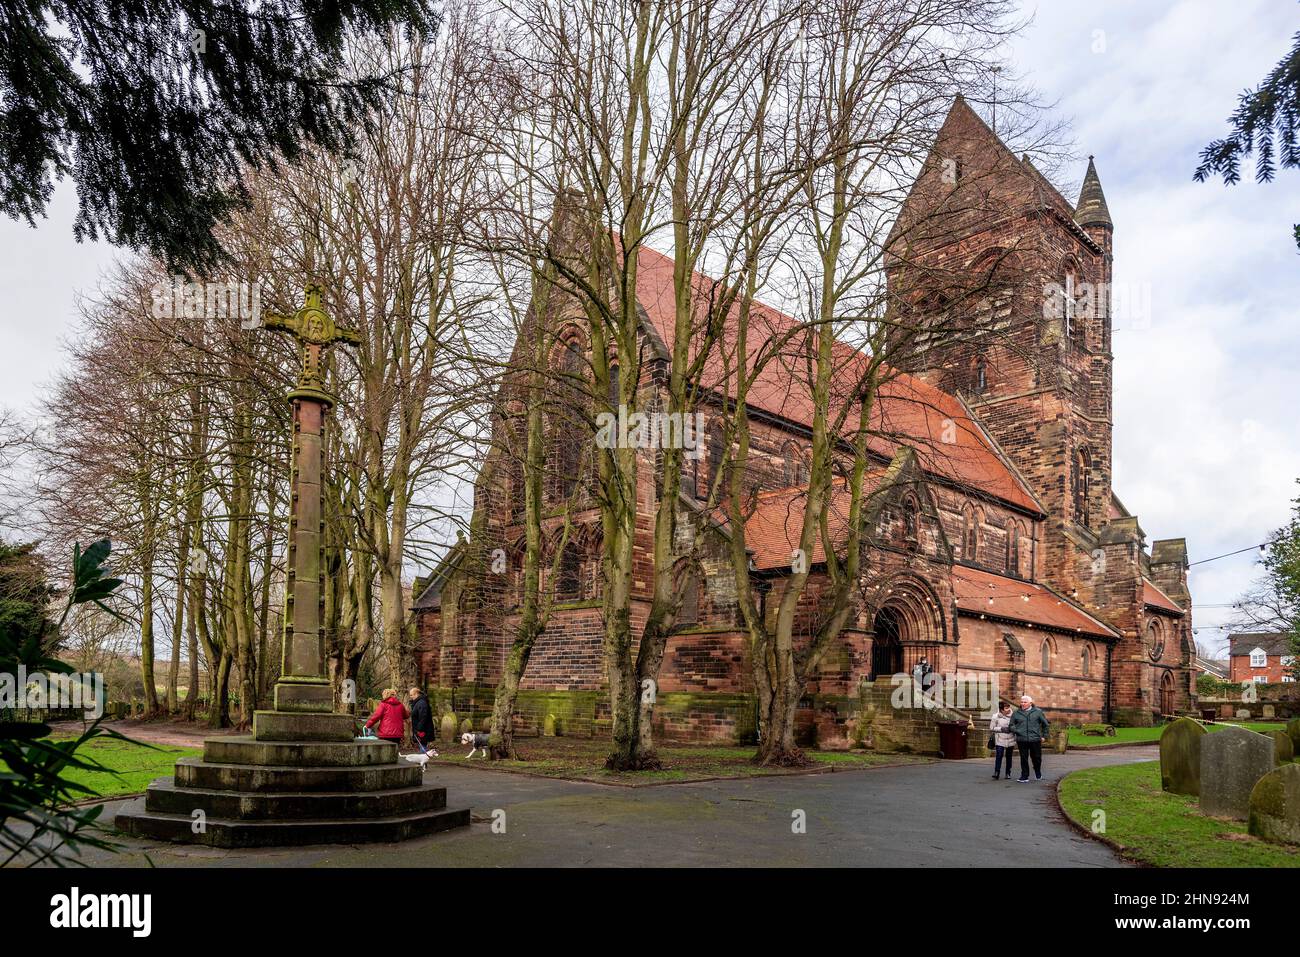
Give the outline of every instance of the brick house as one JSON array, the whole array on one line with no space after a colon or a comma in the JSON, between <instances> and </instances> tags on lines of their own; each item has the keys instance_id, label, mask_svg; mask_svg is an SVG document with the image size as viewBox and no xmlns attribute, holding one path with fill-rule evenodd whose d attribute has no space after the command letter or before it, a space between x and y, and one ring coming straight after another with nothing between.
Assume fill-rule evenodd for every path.
<instances>
[{"instance_id":1,"label":"brick house","mask_svg":"<svg viewBox=\"0 0 1300 957\"><path fill-rule=\"evenodd\" d=\"M945 337L916 352L883 387L874 412L866 583L856 613L801 702L806 735L824 745L847 739L870 705L867 690L926 658L941 675L960 681L994 680L1004 698L1029 693L1059 723L1108 720L1137 725L1193 706L1195 690L1185 540L1151 542L1111 487L1111 329L1108 309L1079 309L1082 290L1099 290L1103 307L1109 298L1113 224L1091 160L1078 203L1069 204L1027 160L1016 157L960 98L953 106L894 230L908 232L909 264L940 274L979 271L992 262L1014 264L1015 284L980 306L996 311L997 339ZM490 452L477 480L473 529L417 587L413 610L419 634L418 665L437 709L479 719L488 713L517 615L520 475L508 456ZM740 623L724 522L716 519L683 599L683 628L668 641L655 709L656 733L679 740L752 740L755 714L746 634ZM587 503L572 516L577 530L557 563L556 606L520 686L520 728L553 723L567 734L599 733L608 719L602 646L599 513ZM803 513L812 408L806 381L775 363L750 396L752 506L745 526L755 580L767 594L784 586ZM645 408L663 379L674 323L673 262L646 247L639 251L637 296L650 360L639 384ZM679 514L683 525L696 522L720 451L711 425L708 455L687 463ZM653 451L646 451L639 469L639 509L648 542L657 494ZM932 231L921 227L937 220L927 206L964 193L981 196ZM469 575L467 555L507 554L503 575ZM775 337L795 321L766 306L759 311ZM558 362L587 348L576 321L563 353ZM714 417L726 395L704 389L701 412ZM813 554L807 601L817 602L820 555ZM632 596L633 629L644 623L647 595ZM914 298L917 310L944 310L942 298ZM1056 312L1043 307L1049 289L1061 301ZM561 519L551 518L543 534L556 537ZM564 306L548 320L562 326ZM831 521L845 521L835 501ZM889 281L901 286L896 263Z\"/></svg>"},{"instance_id":2,"label":"brick house","mask_svg":"<svg viewBox=\"0 0 1300 957\"><path fill-rule=\"evenodd\" d=\"M1236 683L1252 682L1261 683L1271 683L1291 682L1295 680L1295 656L1289 635L1272 633L1230 634L1230 669L1229 680Z\"/></svg>"}]
</instances>

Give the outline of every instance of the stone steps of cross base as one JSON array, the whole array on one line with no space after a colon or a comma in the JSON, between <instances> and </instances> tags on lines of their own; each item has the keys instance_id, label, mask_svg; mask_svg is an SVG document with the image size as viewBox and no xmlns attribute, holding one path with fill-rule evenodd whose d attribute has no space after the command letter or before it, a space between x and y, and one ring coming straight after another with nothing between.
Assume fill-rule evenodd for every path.
<instances>
[{"instance_id":1,"label":"stone steps of cross base","mask_svg":"<svg viewBox=\"0 0 1300 957\"><path fill-rule=\"evenodd\" d=\"M159 778L146 789L145 806L149 812L192 816L194 811L202 810L207 817L246 821L360 818L384 818L446 808L446 790L442 787L420 785L383 791L353 792L238 792L178 786L172 778Z\"/></svg>"},{"instance_id":2,"label":"stone steps of cross base","mask_svg":"<svg viewBox=\"0 0 1300 957\"><path fill-rule=\"evenodd\" d=\"M275 792L358 791L375 791L418 786L422 780L421 768L406 761L394 764L338 767L260 766L209 763L197 758L181 758L175 764L175 780L178 786L240 792L271 791Z\"/></svg>"},{"instance_id":3,"label":"stone steps of cross base","mask_svg":"<svg viewBox=\"0 0 1300 957\"><path fill-rule=\"evenodd\" d=\"M314 819L308 820L237 820L208 817L201 832L194 832L194 821L189 815L150 812L145 807L145 798L139 798L119 810L113 824L120 830L134 837L227 848L249 848L324 844L391 843L470 825L470 808L442 809L378 818Z\"/></svg>"},{"instance_id":4,"label":"stone steps of cross base","mask_svg":"<svg viewBox=\"0 0 1300 957\"><path fill-rule=\"evenodd\" d=\"M345 742L294 742L257 740L249 735L205 739L203 760L208 763L261 766L324 767L349 767L394 764L398 759L397 744L369 739L356 739Z\"/></svg>"}]
</instances>

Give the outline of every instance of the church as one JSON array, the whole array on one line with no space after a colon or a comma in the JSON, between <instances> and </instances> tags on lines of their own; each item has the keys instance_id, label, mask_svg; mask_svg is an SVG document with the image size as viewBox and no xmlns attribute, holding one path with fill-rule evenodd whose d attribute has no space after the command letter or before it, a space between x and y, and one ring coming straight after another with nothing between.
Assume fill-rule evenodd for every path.
<instances>
[{"instance_id":1,"label":"church","mask_svg":"<svg viewBox=\"0 0 1300 957\"><path fill-rule=\"evenodd\" d=\"M1195 706L1191 609L1184 539L1151 541L1112 485L1112 250L1114 223L1091 158L1077 203L1070 203L1027 158L1013 153L961 98L957 98L893 229L907 232L907 263L932 275L971 275L996 264L1012 267L1015 282L979 301L994 335L937 335L906 354L873 407L867 568L889 586L868 589L800 702L800 735L805 745L933 748L936 714L891 714L888 691L923 658L936 675L956 683L982 683L1007 700L1029 693L1058 726L1100 722L1143 726ZM420 675L438 711L479 722L488 715L517 619L520 585L510 571L488 581L468 572L467 549L510 555L520 547L518 480L503 454L493 450L479 473L471 534L415 585L412 604ZM752 742L757 722L748 648L726 547L727 522L715 520L664 655L655 709L655 732L662 740ZM521 682L516 729L521 732L598 736L610 726L602 644L599 518L591 504L573 514L574 531L553 563L554 608ZM764 589L779 587L799 538L810 444L811 406L807 386L794 377L750 393L750 503L745 529L754 580ZM637 292L649 359L644 389L661 382L674 326L673 261L645 247L639 252ZM700 521L719 450L708 430L708 453L686 463L681 521ZM647 556L656 491L652 450L639 467ZM958 307L940 292L910 296L918 312L938 315ZM704 396L701 411L706 422L725 406L725 396ZM633 596L633 627L643 622L649 592ZM795 320L767 308L774 329ZM543 534L557 540L560 519L551 517ZM889 282L902 283L898 261Z\"/></svg>"}]
</instances>

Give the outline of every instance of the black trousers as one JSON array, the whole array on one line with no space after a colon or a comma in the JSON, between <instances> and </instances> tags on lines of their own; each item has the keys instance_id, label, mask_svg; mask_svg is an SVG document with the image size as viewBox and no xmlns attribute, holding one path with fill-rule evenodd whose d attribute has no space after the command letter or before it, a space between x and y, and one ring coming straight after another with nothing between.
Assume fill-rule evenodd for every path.
<instances>
[{"instance_id":1,"label":"black trousers","mask_svg":"<svg viewBox=\"0 0 1300 957\"><path fill-rule=\"evenodd\" d=\"M1017 739L1016 747L1020 755L1020 779L1027 779L1029 775L1029 769L1031 757L1035 776L1041 775L1041 751L1042 741L1029 741Z\"/></svg>"},{"instance_id":2,"label":"black trousers","mask_svg":"<svg viewBox=\"0 0 1300 957\"><path fill-rule=\"evenodd\" d=\"M1005 763L1005 777L1009 778L1012 771L1012 757L1013 747L1009 746L995 745L995 775L999 773L1003 763Z\"/></svg>"}]
</instances>

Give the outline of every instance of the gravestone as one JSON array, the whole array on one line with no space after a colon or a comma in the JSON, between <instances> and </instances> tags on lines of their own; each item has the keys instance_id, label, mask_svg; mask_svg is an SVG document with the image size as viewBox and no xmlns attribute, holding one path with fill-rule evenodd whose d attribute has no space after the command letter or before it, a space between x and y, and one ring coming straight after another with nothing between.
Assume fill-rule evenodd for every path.
<instances>
[{"instance_id":1,"label":"gravestone","mask_svg":"<svg viewBox=\"0 0 1300 957\"><path fill-rule=\"evenodd\" d=\"M1274 705L1270 704L1264 704L1262 710L1262 715L1265 720L1271 720L1275 718L1276 714Z\"/></svg>"},{"instance_id":2,"label":"gravestone","mask_svg":"<svg viewBox=\"0 0 1300 957\"><path fill-rule=\"evenodd\" d=\"M443 741L452 742L456 740L458 722L457 717L454 712L447 712L442 716L440 724L440 736Z\"/></svg>"},{"instance_id":3,"label":"gravestone","mask_svg":"<svg viewBox=\"0 0 1300 957\"><path fill-rule=\"evenodd\" d=\"M1165 728L1160 739L1160 762L1162 789L1171 793L1191 795L1199 795L1201 784L1201 750L1202 740L1207 734L1205 727L1186 717L1175 720Z\"/></svg>"},{"instance_id":4,"label":"gravestone","mask_svg":"<svg viewBox=\"0 0 1300 957\"><path fill-rule=\"evenodd\" d=\"M1290 719L1286 726L1286 730L1292 741L1296 749L1300 751L1300 717Z\"/></svg>"},{"instance_id":5,"label":"gravestone","mask_svg":"<svg viewBox=\"0 0 1300 957\"><path fill-rule=\"evenodd\" d=\"M1273 738L1275 743L1275 761L1279 766L1291 763L1295 755L1293 742L1288 734L1284 731L1273 731L1268 734Z\"/></svg>"},{"instance_id":6,"label":"gravestone","mask_svg":"<svg viewBox=\"0 0 1300 957\"><path fill-rule=\"evenodd\" d=\"M1250 720L1251 714L1250 709L1239 708L1236 712L1236 719Z\"/></svg>"},{"instance_id":7,"label":"gravestone","mask_svg":"<svg viewBox=\"0 0 1300 957\"><path fill-rule=\"evenodd\" d=\"M1248 816L1251 791L1260 779L1272 771L1275 765L1275 743L1270 737L1242 728L1230 727L1205 737L1201 743L1200 807L1203 814L1246 821Z\"/></svg>"},{"instance_id":8,"label":"gravestone","mask_svg":"<svg viewBox=\"0 0 1300 957\"><path fill-rule=\"evenodd\" d=\"M1258 781L1250 794L1248 829L1249 833L1273 843L1300 844L1300 765L1288 764L1269 773Z\"/></svg>"}]
</instances>

